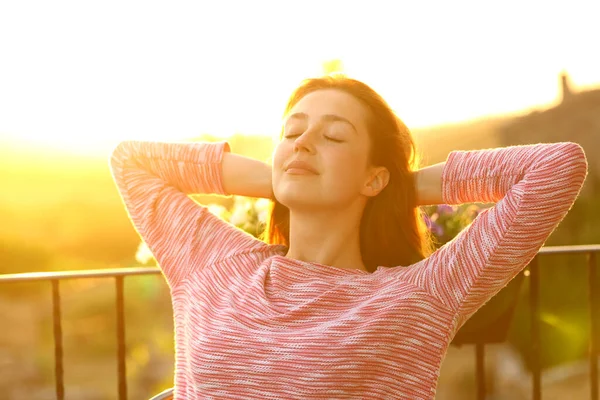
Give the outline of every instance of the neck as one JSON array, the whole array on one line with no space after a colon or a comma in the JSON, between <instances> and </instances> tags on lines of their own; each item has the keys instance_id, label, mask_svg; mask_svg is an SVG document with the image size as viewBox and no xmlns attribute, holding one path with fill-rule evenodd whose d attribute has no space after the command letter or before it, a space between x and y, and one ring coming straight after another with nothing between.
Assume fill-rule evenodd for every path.
<instances>
[{"instance_id":1,"label":"neck","mask_svg":"<svg viewBox=\"0 0 600 400\"><path fill-rule=\"evenodd\" d=\"M342 268L366 270L360 253L360 224L363 207L357 204L348 208L334 211L330 210L322 210L318 211L312 210L290 210L290 245L286 257L304 261L317 263Z\"/></svg>"}]
</instances>

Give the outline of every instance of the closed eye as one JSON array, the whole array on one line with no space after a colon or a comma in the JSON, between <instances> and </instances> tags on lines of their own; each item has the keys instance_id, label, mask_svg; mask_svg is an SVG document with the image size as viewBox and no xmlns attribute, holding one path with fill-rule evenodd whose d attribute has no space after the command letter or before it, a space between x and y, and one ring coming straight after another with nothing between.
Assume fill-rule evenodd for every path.
<instances>
[{"instance_id":1,"label":"closed eye","mask_svg":"<svg viewBox=\"0 0 600 400\"><path fill-rule=\"evenodd\" d=\"M331 141L337 143L341 143L344 141L342 140L337 139L327 136L325 136L326 140Z\"/></svg>"}]
</instances>

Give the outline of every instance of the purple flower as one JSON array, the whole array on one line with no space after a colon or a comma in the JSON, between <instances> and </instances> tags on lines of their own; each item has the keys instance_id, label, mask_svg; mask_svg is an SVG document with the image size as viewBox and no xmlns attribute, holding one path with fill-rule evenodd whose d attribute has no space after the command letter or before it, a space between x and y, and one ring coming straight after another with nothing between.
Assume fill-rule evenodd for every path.
<instances>
[{"instance_id":1,"label":"purple flower","mask_svg":"<svg viewBox=\"0 0 600 400\"><path fill-rule=\"evenodd\" d=\"M434 222L433 222L430 228L432 233L437 236L440 237L444 235L444 230L442 226Z\"/></svg>"},{"instance_id":2,"label":"purple flower","mask_svg":"<svg viewBox=\"0 0 600 400\"><path fill-rule=\"evenodd\" d=\"M445 204L441 204L437 206L437 211L438 209L439 214L443 215L450 214L454 213L454 209L452 206Z\"/></svg>"},{"instance_id":3,"label":"purple flower","mask_svg":"<svg viewBox=\"0 0 600 400\"><path fill-rule=\"evenodd\" d=\"M442 226L435 222L431 220L431 219L428 214L423 214L423 219L427 227L434 235L438 236L438 237L443 235L444 234L444 230Z\"/></svg>"}]
</instances>

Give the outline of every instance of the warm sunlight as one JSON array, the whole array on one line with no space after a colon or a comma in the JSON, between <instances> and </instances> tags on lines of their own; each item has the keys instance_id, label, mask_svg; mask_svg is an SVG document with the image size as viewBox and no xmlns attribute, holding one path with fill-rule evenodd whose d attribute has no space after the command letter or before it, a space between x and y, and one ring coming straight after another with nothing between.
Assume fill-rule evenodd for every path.
<instances>
[{"instance_id":1,"label":"warm sunlight","mask_svg":"<svg viewBox=\"0 0 600 400\"><path fill-rule=\"evenodd\" d=\"M281 110L289 93L302 78L319 74L323 60L341 58L348 74L364 81L380 91L410 127L420 127L543 106L556 100L559 73L566 69L576 87L600 84L600 62L593 49L597 47L597 11L593 2L576 1L535 5L504 1L502 8L473 1L436 5L414 2L400 7L381 1L356 3L326 2L279 3L255 2L185 2L181 3L113 2L56 2L11 2L0 7L0 51L4 58L0 66L0 135L82 152L104 151L123 138L180 139L207 133L226 137L234 133L271 135L278 130Z\"/></svg>"},{"instance_id":2,"label":"warm sunlight","mask_svg":"<svg viewBox=\"0 0 600 400\"><path fill-rule=\"evenodd\" d=\"M600 276L593 279L600 250L600 0L409 1L377 0L150 0L0 0L0 323L0 400L86 399L148 399L233 397L241 399L338 397L345 398L529 399L598 399L596 359L600 348ZM400 127L377 98L363 100L370 113L340 93L300 94L296 111L308 114L309 123L287 126L283 140L279 140L285 103L303 79L338 71L367 84L383 97L413 132Z\"/></svg>"}]
</instances>

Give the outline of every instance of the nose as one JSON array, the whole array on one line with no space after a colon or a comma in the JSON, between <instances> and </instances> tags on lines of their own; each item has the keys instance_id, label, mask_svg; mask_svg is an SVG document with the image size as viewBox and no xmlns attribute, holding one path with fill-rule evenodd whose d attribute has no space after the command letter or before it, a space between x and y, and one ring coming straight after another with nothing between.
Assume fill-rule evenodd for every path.
<instances>
[{"instance_id":1,"label":"nose","mask_svg":"<svg viewBox=\"0 0 600 400\"><path fill-rule=\"evenodd\" d=\"M307 152L311 154L315 152L314 135L313 129L309 128L304 132L299 136L298 136L294 142L294 152Z\"/></svg>"}]
</instances>

